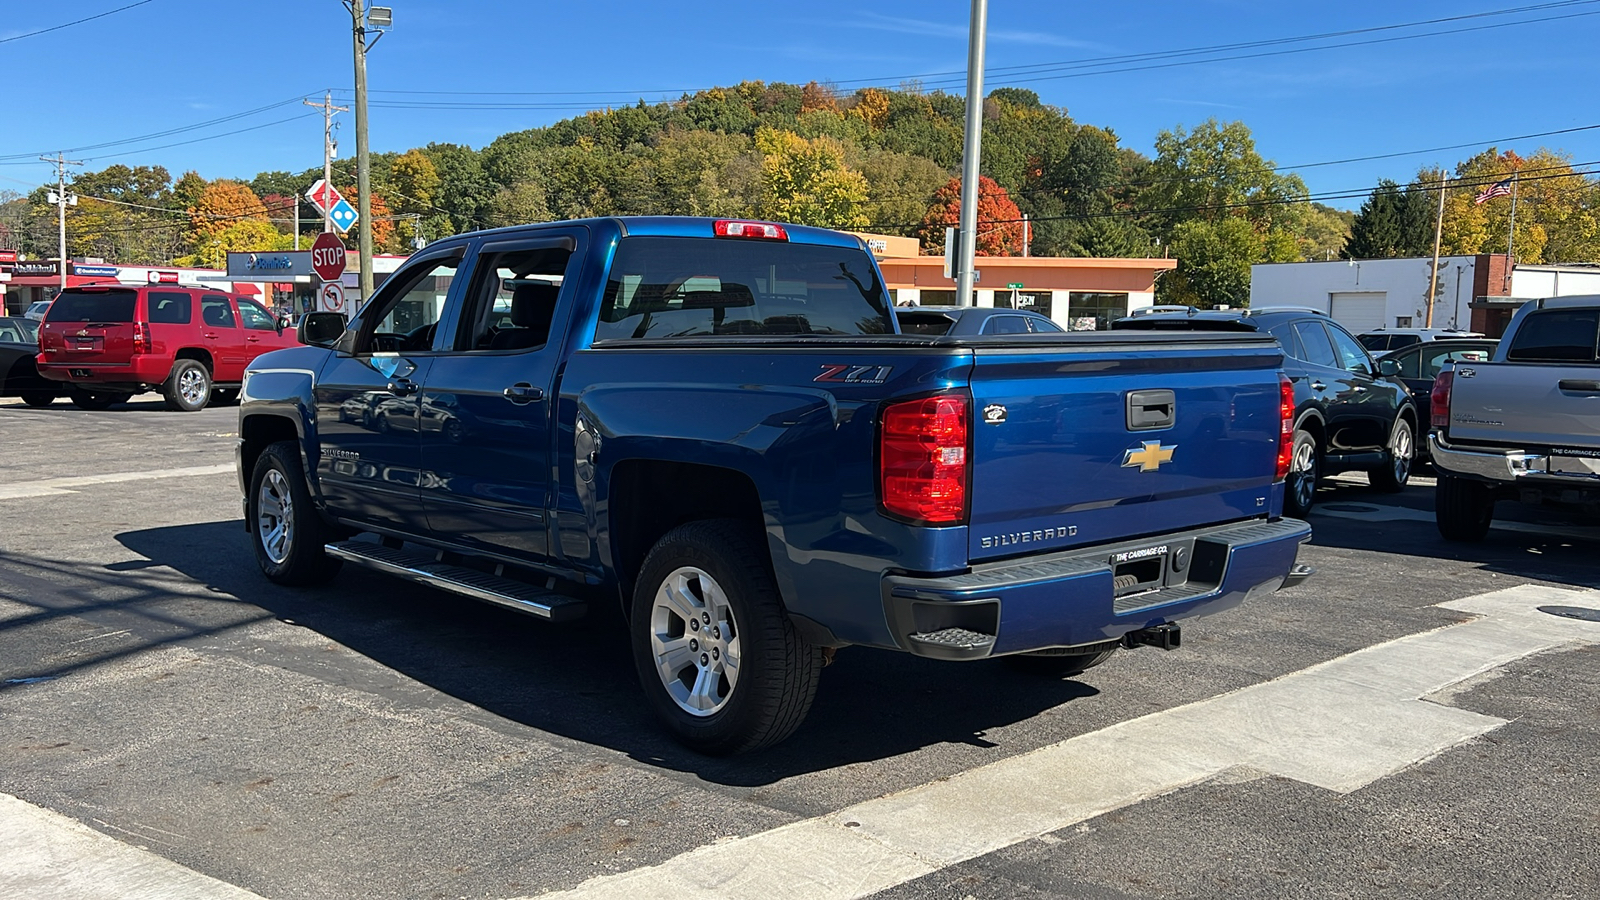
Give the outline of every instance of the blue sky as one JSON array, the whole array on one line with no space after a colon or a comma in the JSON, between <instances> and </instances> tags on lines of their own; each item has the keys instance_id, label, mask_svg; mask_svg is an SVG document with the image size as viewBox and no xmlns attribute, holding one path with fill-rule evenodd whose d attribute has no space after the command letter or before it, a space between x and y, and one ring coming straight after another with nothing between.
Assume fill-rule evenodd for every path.
<instances>
[{"instance_id":1,"label":"blue sky","mask_svg":"<svg viewBox=\"0 0 1600 900\"><path fill-rule=\"evenodd\" d=\"M1558 20L1315 51L1160 68L1134 60L1109 73L1005 69L1352 30L1533 5L1529 0L1315 4L1213 0L1132 4L990 0L989 84L1028 87L1081 122L1113 129L1127 146L1149 153L1158 131L1214 118L1245 121L1264 156L1289 166L1467 143L1474 147L1298 170L1314 194L1367 190L1382 176L1404 181L1423 164L1454 164L1492 139L1600 124L1593 97L1600 0L1547 5L1549 9L1326 40L1321 45L1563 16ZM679 2L535 3L510 0L394 0L396 26L369 55L373 150L402 150L436 140L483 146L501 133L543 125L588 109L749 79L892 86L911 78L959 92L965 61L969 3L964 0L849 2ZM0 63L11 99L0 122L0 190L24 191L52 177L50 166L17 155L64 149L94 170L117 162L245 178L265 169L299 170L320 164L320 116L295 98L352 86L349 17L339 0L152 0L129 10L36 37L17 36L123 6L134 0L87 0L74 4L12 4L0 23ZM1600 159L1600 129L1499 144L1530 152L1542 145L1567 151L1577 163ZM135 143L75 150L247 113L229 121ZM353 118L341 114L341 157L354 152ZM1245 56L1308 46L1297 42L1215 54ZM1360 205L1358 197L1328 202L1348 209ZM451 109L385 106L421 102Z\"/></svg>"}]
</instances>

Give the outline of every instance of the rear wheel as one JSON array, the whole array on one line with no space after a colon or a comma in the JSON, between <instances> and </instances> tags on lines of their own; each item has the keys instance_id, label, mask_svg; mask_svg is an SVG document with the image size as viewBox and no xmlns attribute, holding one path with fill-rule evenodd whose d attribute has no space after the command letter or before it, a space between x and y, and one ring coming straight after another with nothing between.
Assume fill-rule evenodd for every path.
<instances>
[{"instance_id":1,"label":"rear wheel","mask_svg":"<svg viewBox=\"0 0 1600 900\"><path fill-rule=\"evenodd\" d=\"M80 409L95 411L104 410L123 399L123 395L112 393L99 393L75 388L70 395L71 402Z\"/></svg>"},{"instance_id":2,"label":"rear wheel","mask_svg":"<svg viewBox=\"0 0 1600 900\"><path fill-rule=\"evenodd\" d=\"M1303 519L1309 512L1314 503L1316 487L1320 474L1320 453L1315 435L1303 430L1299 430L1294 433L1289 471L1285 487L1285 514Z\"/></svg>"},{"instance_id":3,"label":"rear wheel","mask_svg":"<svg viewBox=\"0 0 1600 900\"><path fill-rule=\"evenodd\" d=\"M177 411L197 411L203 409L209 401L212 389L210 372L201 362L191 359L178 359L162 389L168 408Z\"/></svg>"},{"instance_id":4,"label":"rear wheel","mask_svg":"<svg viewBox=\"0 0 1600 900\"><path fill-rule=\"evenodd\" d=\"M1483 483L1441 474L1437 479L1435 502L1437 527L1442 537L1449 541L1468 542L1481 541L1486 535L1492 522L1494 502L1492 491Z\"/></svg>"},{"instance_id":5,"label":"rear wheel","mask_svg":"<svg viewBox=\"0 0 1600 900\"><path fill-rule=\"evenodd\" d=\"M1402 418L1397 420L1393 430L1383 465L1369 473L1369 481L1374 488L1386 492L1400 492L1406 487L1414 460L1415 448L1414 432L1409 421Z\"/></svg>"},{"instance_id":6,"label":"rear wheel","mask_svg":"<svg viewBox=\"0 0 1600 900\"><path fill-rule=\"evenodd\" d=\"M304 585L320 583L332 578L339 570L342 561L327 555L324 548L332 532L314 507L306 484L298 445L292 441L281 441L268 446L259 457L253 470L249 491L249 518L253 549L262 572L273 582L288 585Z\"/></svg>"},{"instance_id":7,"label":"rear wheel","mask_svg":"<svg viewBox=\"0 0 1600 900\"><path fill-rule=\"evenodd\" d=\"M58 396L57 392L42 390L29 390L20 392L20 397L27 406L38 408L48 407L54 403Z\"/></svg>"},{"instance_id":8,"label":"rear wheel","mask_svg":"<svg viewBox=\"0 0 1600 900\"><path fill-rule=\"evenodd\" d=\"M227 406L236 404L239 398L240 390L236 388L213 388L210 393L209 405L220 406Z\"/></svg>"},{"instance_id":9,"label":"rear wheel","mask_svg":"<svg viewBox=\"0 0 1600 900\"><path fill-rule=\"evenodd\" d=\"M1057 677L1068 677L1078 675L1108 660L1116 651L1115 646L1111 648L1089 653L1047 652L1023 654L1003 657L1007 664L1016 670L1030 674Z\"/></svg>"},{"instance_id":10,"label":"rear wheel","mask_svg":"<svg viewBox=\"0 0 1600 900\"><path fill-rule=\"evenodd\" d=\"M688 747L707 754L730 754L776 744L800 726L814 698L821 664L820 653L798 634L786 613L753 530L732 519L688 523L669 532L647 555L635 588L630 626L635 663L648 703L661 721Z\"/></svg>"}]
</instances>

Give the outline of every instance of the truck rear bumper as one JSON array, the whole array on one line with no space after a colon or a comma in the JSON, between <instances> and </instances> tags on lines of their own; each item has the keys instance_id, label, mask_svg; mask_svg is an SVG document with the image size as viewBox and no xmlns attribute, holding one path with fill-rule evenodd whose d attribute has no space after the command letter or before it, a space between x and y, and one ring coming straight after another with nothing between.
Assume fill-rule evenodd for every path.
<instances>
[{"instance_id":1,"label":"truck rear bumper","mask_svg":"<svg viewBox=\"0 0 1600 900\"><path fill-rule=\"evenodd\" d=\"M1429 434L1429 446L1433 465L1439 470L1452 475L1499 483L1512 483L1558 487L1600 487L1600 458L1590 456L1535 453L1519 449L1479 448L1470 449L1450 445L1435 434Z\"/></svg>"},{"instance_id":2,"label":"truck rear bumper","mask_svg":"<svg viewBox=\"0 0 1600 900\"><path fill-rule=\"evenodd\" d=\"M1227 609L1255 594L1275 592L1290 579L1300 543L1309 539L1312 530L1303 520L1283 519L1273 522L1258 520L1161 535L1139 540L981 565L964 574L944 577L885 576L882 587L886 618L899 648L918 655L941 659L964 660L1064 647L1087 646L1118 640L1130 632Z\"/></svg>"}]
</instances>

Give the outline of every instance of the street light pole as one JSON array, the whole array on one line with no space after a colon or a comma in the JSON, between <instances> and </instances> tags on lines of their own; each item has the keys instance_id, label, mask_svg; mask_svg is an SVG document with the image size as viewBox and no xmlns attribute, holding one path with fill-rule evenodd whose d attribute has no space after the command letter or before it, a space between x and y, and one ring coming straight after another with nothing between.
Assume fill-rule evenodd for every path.
<instances>
[{"instance_id":1,"label":"street light pole","mask_svg":"<svg viewBox=\"0 0 1600 900\"><path fill-rule=\"evenodd\" d=\"M359 240L359 289L363 303L373 294L372 247L373 224L370 200L370 159L369 155L366 62L366 26L363 0L350 0L349 6L352 12L355 91L355 114Z\"/></svg>"},{"instance_id":2,"label":"street light pole","mask_svg":"<svg viewBox=\"0 0 1600 900\"><path fill-rule=\"evenodd\" d=\"M976 279L975 256L981 151L981 131L983 120L983 81L986 33L987 0L972 0L969 34L969 54L967 78L965 139L964 143L958 257L956 263L958 306L974 305L973 289Z\"/></svg>"}]
</instances>

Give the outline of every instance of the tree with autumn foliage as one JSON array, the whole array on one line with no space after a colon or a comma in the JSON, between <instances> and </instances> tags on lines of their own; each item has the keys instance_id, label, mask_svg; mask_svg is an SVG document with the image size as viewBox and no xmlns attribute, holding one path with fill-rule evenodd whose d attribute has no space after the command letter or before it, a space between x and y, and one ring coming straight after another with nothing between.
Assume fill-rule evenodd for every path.
<instances>
[{"instance_id":1,"label":"tree with autumn foliage","mask_svg":"<svg viewBox=\"0 0 1600 900\"><path fill-rule=\"evenodd\" d=\"M292 238L280 233L271 222L266 207L249 186L236 181L219 179L204 186L194 203L188 210L194 253L175 260L181 265L192 265L210 268L224 268L227 252L246 252L284 249L292 245Z\"/></svg>"},{"instance_id":2,"label":"tree with autumn foliage","mask_svg":"<svg viewBox=\"0 0 1600 900\"><path fill-rule=\"evenodd\" d=\"M975 254L982 256L1020 256L1023 248L1024 232L1020 211L1004 189L992 179L980 175L979 182ZM952 178L935 195L933 203L924 216L918 234L921 240L924 253L937 255L944 253L945 227L959 226L961 207L961 178Z\"/></svg>"},{"instance_id":3,"label":"tree with autumn foliage","mask_svg":"<svg viewBox=\"0 0 1600 900\"><path fill-rule=\"evenodd\" d=\"M755 149L761 156L761 192L758 214L768 219L831 228L858 228L867 224L865 208L869 195L866 179L846 164L844 146L837 140L826 136L807 139L793 132L762 128L756 134Z\"/></svg>"},{"instance_id":4,"label":"tree with autumn foliage","mask_svg":"<svg viewBox=\"0 0 1600 900\"><path fill-rule=\"evenodd\" d=\"M393 215L390 207L380 194L374 192L369 200L369 208L372 219L371 226L374 252L389 254L407 254L411 252L398 238ZM360 230L368 224L358 221L349 231L345 237L350 246L358 246ZM354 184L338 188L354 207L359 194Z\"/></svg>"},{"instance_id":5,"label":"tree with autumn foliage","mask_svg":"<svg viewBox=\"0 0 1600 900\"><path fill-rule=\"evenodd\" d=\"M1445 254L1507 253L1512 201L1510 197L1493 198L1481 204L1474 203L1477 194L1496 181L1518 175L1514 249L1518 261L1528 263L1588 262L1600 256L1600 216L1596 212L1600 199L1600 187L1574 171L1569 159L1543 148L1529 157L1491 148L1457 165L1454 184L1446 191L1441 245Z\"/></svg>"}]
</instances>

